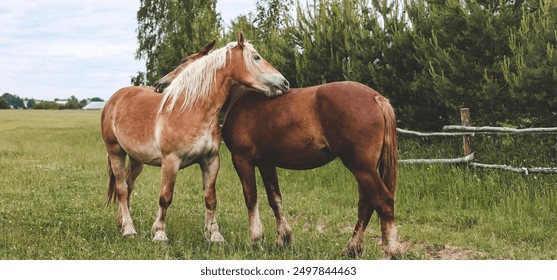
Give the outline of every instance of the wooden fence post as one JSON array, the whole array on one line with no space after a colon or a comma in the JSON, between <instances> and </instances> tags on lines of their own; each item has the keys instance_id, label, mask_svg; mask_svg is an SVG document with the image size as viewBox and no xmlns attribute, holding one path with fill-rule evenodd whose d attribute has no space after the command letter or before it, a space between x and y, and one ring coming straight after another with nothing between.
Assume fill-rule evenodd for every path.
<instances>
[{"instance_id":1,"label":"wooden fence post","mask_svg":"<svg viewBox=\"0 0 557 280\"><path fill-rule=\"evenodd\" d=\"M471 122L470 117L469 108L461 108L460 110L461 124L463 126L471 126ZM464 135L463 138L463 145L464 155L466 156L472 153L473 152L471 147L470 136L471 135Z\"/></svg>"}]
</instances>

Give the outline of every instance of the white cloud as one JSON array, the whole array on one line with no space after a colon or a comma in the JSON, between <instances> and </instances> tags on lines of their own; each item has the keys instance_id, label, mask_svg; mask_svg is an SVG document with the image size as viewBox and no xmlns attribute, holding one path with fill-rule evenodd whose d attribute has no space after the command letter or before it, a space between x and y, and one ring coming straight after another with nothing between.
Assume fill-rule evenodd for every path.
<instances>
[{"instance_id":1,"label":"white cloud","mask_svg":"<svg viewBox=\"0 0 557 280\"><path fill-rule=\"evenodd\" d=\"M74 1L50 0L48 1L3 1L0 5L0 38L4 38L0 44L0 92L9 92L24 97L43 99L62 98L74 95L80 98L86 98L90 94L107 98L120 87L129 85L131 76L143 68L142 64L134 59L134 53L137 47L135 29L137 23L135 17L139 4L138 0L116 1Z\"/></svg>"},{"instance_id":2,"label":"white cloud","mask_svg":"<svg viewBox=\"0 0 557 280\"><path fill-rule=\"evenodd\" d=\"M7 92L24 97L51 100L55 98L64 98L74 95L79 99L96 96L106 99L119 88L129 85L131 76L144 69L144 63L135 60L135 50L137 49L136 30L137 25L136 14L139 7L139 0L38 0L36 1L0 1L0 94ZM217 10L221 12L227 24L240 13L244 14L255 9L255 0L222 0L217 2Z\"/></svg>"}]
</instances>

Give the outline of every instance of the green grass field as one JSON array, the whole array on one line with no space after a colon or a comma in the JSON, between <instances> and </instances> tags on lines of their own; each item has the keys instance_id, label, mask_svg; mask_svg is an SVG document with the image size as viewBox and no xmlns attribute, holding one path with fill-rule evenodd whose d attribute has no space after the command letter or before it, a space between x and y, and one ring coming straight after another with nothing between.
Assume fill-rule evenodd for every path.
<instances>
[{"instance_id":1,"label":"green grass field","mask_svg":"<svg viewBox=\"0 0 557 280\"><path fill-rule=\"evenodd\" d=\"M220 245L207 243L203 237L204 208L200 169L195 166L180 171L173 203L168 213L167 230L170 240L165 244L151 242L150 229L158 208L159 168L147 167L139 178L132 199L132 215L138 234L134 239L123 238L117 227L116 206L104 207L107 185L106 154L99 130L100 111L75 111L1 110L0 116L0 259L321 259L342 259L340 253L349 239L356 217L357 190L354 179L338 161L318 169L307 171L278 170L287 217L294 232L294 243L288 247L275 247L275 222L259 180L259 195L261 216L265 229L265 239L255 247L248 242L247 216L240 184L225 146L221 150L221 168L217 184L218 210L217 218L227 242ZM557 259L557 175L527 175L435 165L401 165L396 205L399 233L406 249L401 259ZM375 214L366 234L362 259L382 259L379 246L380 232L378 219ZM401 142L401 157L411 155L417 147Z\"/></svg>"}]
</instances>

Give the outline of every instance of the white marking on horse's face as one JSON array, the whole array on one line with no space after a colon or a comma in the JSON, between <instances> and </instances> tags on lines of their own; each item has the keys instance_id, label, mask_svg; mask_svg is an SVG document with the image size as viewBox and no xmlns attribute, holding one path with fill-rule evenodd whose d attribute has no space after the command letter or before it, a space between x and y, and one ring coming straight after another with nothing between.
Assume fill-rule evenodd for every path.
<instances>
[{"instance_id":1,"label":"white marking on horse's face","mask_svg":"<svg viewBox=\"0 0 557 280\"><path fill-rule=\"evenodd\" d=\"M247 69L251 77L252 83L249 83L251 87L261 92L269 97L273 97L281 94L289 90L290 84L282 74L264 59L259 54L250 44L247 44L243 52L244 61Z\"/></svg>"}]
</instances>

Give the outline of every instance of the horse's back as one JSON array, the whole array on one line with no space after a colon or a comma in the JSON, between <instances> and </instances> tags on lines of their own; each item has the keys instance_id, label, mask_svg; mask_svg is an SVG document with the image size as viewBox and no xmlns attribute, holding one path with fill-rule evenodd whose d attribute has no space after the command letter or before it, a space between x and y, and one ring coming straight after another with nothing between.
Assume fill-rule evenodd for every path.
<instances>
[{"instance_id":1,"label":"horse's back","mask_svg":"<svg viewBox=\"0 0 557 280\"><path fill-rule=\"evenodd\" d=\"M322 123L328 123L330 128L337 130L345 130L373 125L384 122L382 112L376 99L377 96L381 96L379 93L367 86L356 82L347 81L345 82L337 82L325 84L317 89L315 99L316 106Z\"/></svg>"}]
</instances>

